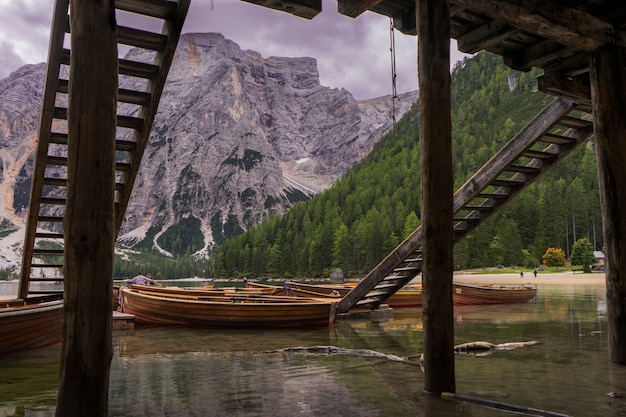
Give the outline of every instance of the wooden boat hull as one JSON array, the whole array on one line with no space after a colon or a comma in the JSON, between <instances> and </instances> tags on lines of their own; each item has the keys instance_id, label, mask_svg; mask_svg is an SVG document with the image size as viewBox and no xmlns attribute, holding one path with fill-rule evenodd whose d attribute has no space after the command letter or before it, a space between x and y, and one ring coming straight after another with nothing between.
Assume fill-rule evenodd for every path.
<instances>
[{"instance_id":1,"label":"wooden boat hull","mask_svg":"<svg viewBox=\"0 0 626 417\"><path fill-rule=\"evenodd\" d=\"M281 287L276 287L281 289L281 292L290 295L302 297L326 297L341 298L351 291L355 285L345 284L307 284L292 282L288 282L289 288ZM406 286L398 291L387 299L384 303L393 308L405 308L422 306L422 295L421 286L420 284ZM250 282L247 285L254 288L261 288L274 287L269 285Z\"/></svg>"},{"instance_id":2,"label":"wooden boat hull","mask_svg":"<svg viewBox=\"0 0 626 417\"><path fill-rule=\"evenodd\" d=\"M402 308L417 307L422 305L422 292L421 288L419 289L407 288L409 289L401 289L395 293L384 302L393 308Z\"/></svg>"},{"instance_id":3,"label":"wooden boat hull","mask_svg":"<svg viewBox=\"0 0 626 417\"><path fill-rule=\"evenodd\" d=\"M3 355L59 343L61 339L63 312L63 303L62 295L35 297L23 300L0 301L0 355Z\"/></svg>"},{"instance_id":4,"label":"wooden boat hull","mask_svg":"<svg viewBox=\"0 0 626 417\"><path fill-rule=\"evenodd\" d=\"M537 291L536 287L524 286L517 287L509 286L473 286L469 285L453 284L453 300L455 305L507 304L512 303L525 303L535 298Z\"/></svg>"},{"instance_id":5,"label":"wooden boat hull","mask_svg":"<svg viewBox=\"0 0 626 417\"><path fill-rule=\"evenodd\" d=\"M248 296L244 295L228 296L199 295L196 299L173 297L143 292L133 288L122 288L120 292L124 312L135 315L137 323L160 325L172 325L226 328L268 328L313 327L327 326L334 321L336 303L328 301L318 301L288 297L257 295Z\"/></svg>"}]
</instances>

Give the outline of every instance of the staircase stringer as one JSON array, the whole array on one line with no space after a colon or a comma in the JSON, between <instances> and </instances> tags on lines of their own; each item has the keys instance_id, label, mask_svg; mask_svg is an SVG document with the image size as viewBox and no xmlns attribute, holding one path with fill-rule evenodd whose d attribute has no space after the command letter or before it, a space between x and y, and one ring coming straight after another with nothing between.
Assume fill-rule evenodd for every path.
<instances>
[{"instance_id":1,"label":"staircase stringer","mask_svg":"<svg viewBox=\"0 0 626 417\"><path fill-rule=\"evenodd\" d=\"M152 65L157 66L161 69L148 83L146 91L150 93L150 102L140 108L140 115L144 120L143 129L133 132L133 139L136 143L136 149L132 158L125 160L131 166L124 179L125 187L120 190L116 203L116 216L115 232L117 237L121 228L126 210L128 206L134 185L149 138L165 84L175 53L191 0L178 0L176 9L173 16L164 23L161 33L168 38L164 49L155 55Z\"/></svg>"},{"instance_id":2,"label":"staircase stringer","mask_svg":"<svg viewBox=\"0 0 626 417\"><path fill-rule=\"evenodd\" d=\"M514 197L590 136L593 130L589 117L583 120L589 123L581 129L569 128L563 136L568 145L550 144L542 151L535 151L555 156L546 161L534 157L524 166L514 165L531 173L516 173L505 181L522 185L513 189L504 186L496 187L491 184L498 183L498 177L513 166L515 162L524 157L534 145L542 140L561 121L577 108L577 104L563 98L556 98L516 135L455 193L453 205L455 216L462 211L471 211L465 220L458 221L454 226L454 244L459 241L496 211L501 208ZM389 286L384 293L378 292L375 302L367 302L369 308L376 308L389 297L421 273L421 257L420 250L423 238L422 226L420 226L363 278L359 284L341 300L338 306L338 313L346 313L355 306L361 304L370 292L375 292L378 285L386 279L412 254L419 254L411 260L411 273L402 275L394 273L395 285ZM489 187L496 188L493 194L505 196L501 200L484 198L480 207L467 206L472 200L481 199L481 194ZM464 228L459 227L464 221L468 226Z\"/></svg>"},{"instance_id":3,"label":"staircase stringer","mask_svg":"<svg viewBox=\"0 0 626 417\"><path fill-rule=\"evenodd\" d=\"M24 298L28 297L32 262L35 248L35 236L37 229L45 172L47 165L47 158L52 129L52 125L60 74L61 58L65 36L65 27L69 5L69 0L56 0L52 21L52 29L50 37L48 59L45 84L41 107L40 122L38 133L38 141L31 181L30 202L26 224L20 278L18 286L18 298Z\"/></svg>"},{"instance_id":4,"label":"staircase stringer","mask_svg":"<svg viewBox=\"0 0 626 417\"><path fill-rule=\"evenodd\" d=\"M56 0L52 23L46 79L43 96L37 147L31 185L29 210L26 223L18 297L24 298L39 291L29 289L31 281L63 283L63 260L58 259L64 256L62 227L65 214L67 178L67 108L63 107L66 102L58 94L68 94L70 80L61 78L61 65L70 66L70 49L65 49L64 44L70 31L69 0ZM165 83L188 10L191 0L115 0L116 10L161 20L163 24L161 34L118 25L118 43L154 52L153 64L123 59L118 59L118 74L148 81L135 90L118 88L117 136L115 143L116 152L125 152L125 160L115 162L116 234L119 230L154 120ZM138 106L133 114L120 114L120 102ZM131 140L118 139L122 129L132 129ZM46 248L37 244L43 240L58 243L59 248ZM42 270L43 277L32 277L34 269ZM49 269L53 269L54 278L44 275ZM61 292L63 287L59 287L45 292ZM45 207L55 214L41 213Z\"/></svg>"}]
</instances>

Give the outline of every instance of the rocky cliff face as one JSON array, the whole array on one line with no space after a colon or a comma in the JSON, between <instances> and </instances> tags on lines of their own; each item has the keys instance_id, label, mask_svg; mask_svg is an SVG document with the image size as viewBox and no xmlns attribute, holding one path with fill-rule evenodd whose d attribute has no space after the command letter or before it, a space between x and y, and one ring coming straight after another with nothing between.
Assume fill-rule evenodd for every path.
<instances>
[{"instance_id":1,"label":"rocky cliff face","mask_svg":"<svg viewBox=\"0 0 626 417\"><path fill-rule=\"evenodd\" d=\"M391 97L357 102L348 91L321 87L315 58L299 58L263 57L255 51L245 51L219 34L183 34L172 66L120 237L120 244L132 245L147 240L158 245L160 236L171 227L191 218L199 220L198 227L204 237L205 248L276 213L282 213L293 204L327 187L363 158L391 125ZM3 162L2 216L11 224L22 226L28 194L28 176L31 168L45 68L41 64L22 68L0 82L0 156ZM401 97L397 118L417 99L414 92ZM141 54L133 49L129 54Z\"/></svg>"}]
</instances>

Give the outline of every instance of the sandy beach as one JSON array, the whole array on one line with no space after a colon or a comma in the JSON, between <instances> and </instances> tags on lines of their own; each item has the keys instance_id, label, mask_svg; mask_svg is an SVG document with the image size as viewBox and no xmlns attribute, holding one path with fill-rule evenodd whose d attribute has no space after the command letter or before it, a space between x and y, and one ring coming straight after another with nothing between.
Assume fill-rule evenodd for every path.
<instances>
[{"instance_id":1,"label":"sandy beach","mask_svg":"<svg viewBox=\"0 0 626 417\"><path fill-rule=\"evenodd\" d=\"M497 284L557 284L571 285L588 284L605 284L605 274L602 272L587 273L567 271L559 273L538 272L536 279L531 271L524 271L523 279L519 273L485 274L475 273L471 271L459 271L454 274L453 282L465 284L488 284L490 283Z\"/></svg>"}]
</instances>

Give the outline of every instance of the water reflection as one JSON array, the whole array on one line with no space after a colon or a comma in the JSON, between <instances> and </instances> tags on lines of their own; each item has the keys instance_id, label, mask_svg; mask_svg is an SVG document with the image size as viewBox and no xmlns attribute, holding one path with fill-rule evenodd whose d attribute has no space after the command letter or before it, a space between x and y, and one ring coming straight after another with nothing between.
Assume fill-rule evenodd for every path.
<instances>
[{"instance_id":1,"label":"water reflection","mask_svg":"<svg viewBox=\"0 0 626 417\"><path fill-rule=\"evenodd\" d=\"M430 396L423 393L423 376L418 363L422 348L421 310L397 310L392 318L339 320L329 329L289 330L219 330L153 327L115 333L110 392L110 416L322 416L502 416L503 411ZM509 306L466 306L455 309L455 343L463 343L482 340L497 343L537 340L538 345L507 351L497 351L487 356L458 355L455 359L457 390L460 394L577 416L626 416L625 399L607 394L616 393L626 394L626 368L607 364L606 320L602 306L605 302L602 285L580 286L574 288L562 286L540 286L537 301L528 304ZM58 368L59 347L53 347L0 359L0 416L53 416ZM404 362L390 361L384 358L352 354L334 355L280 352L284 347L328 345L351 349L368 349L405 358Z\"/></svg>"}]
</instances>

